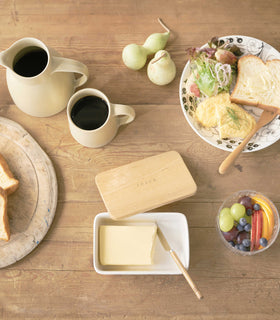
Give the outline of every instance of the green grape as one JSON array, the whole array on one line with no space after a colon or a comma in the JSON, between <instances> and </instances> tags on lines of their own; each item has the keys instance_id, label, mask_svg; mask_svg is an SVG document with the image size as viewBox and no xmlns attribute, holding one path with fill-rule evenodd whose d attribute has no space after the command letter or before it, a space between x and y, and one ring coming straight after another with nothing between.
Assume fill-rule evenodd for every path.
<instances>
[{"instance_id":1,"label":"green grape","mask_svg":"<svg viewBox=\"0 0 280 320\"><path fill-rule=\"evenodd\" d=\"M232 205L230 210L231 212L231 214L235 221L239 222L240 218L244 217L245 213L246 213L246 209L245 206L239 203L236 203Z\"/></svg>"},{"instance_id":2,"label":"green grape","mask_svg":"<svg viewBox=\"0 0 280 320\"><path fill-rule=\"evenodd\" d=\"M221 231L226 232L230 231L233 228L234 224L234 220L230 212L229 208L225 208L221 210L219 218L219 224ZM224 209L228 209L229 210L224 210Z\"/></svg>"},{"instance_id":3,"label":"green grape","mask_svg":"<svg viewBox=\"0 0 280 320\"><path fill-rule=\"evenodd\" d=\"M230 215L231 211L230 213L230 208L223 208L220 212L219 217L223 216L224 214L228 214L229 213Z\"/></svg>"},{"instance_id":4,"label":"green grape","mask_svg":"<svg viewBox=\"0 0 280 320\"><path fill-rule=\"evenodd\" d=\"M248 224L249 222L251 225L251 216L249 216L245 214L245 216L244 216Z\"/></svg>"}]
</instances>

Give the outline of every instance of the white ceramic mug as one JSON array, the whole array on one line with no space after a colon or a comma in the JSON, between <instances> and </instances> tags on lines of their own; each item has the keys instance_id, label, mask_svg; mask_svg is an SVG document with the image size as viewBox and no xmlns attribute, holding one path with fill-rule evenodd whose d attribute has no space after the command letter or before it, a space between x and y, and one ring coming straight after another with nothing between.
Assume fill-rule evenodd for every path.
<instances>
[{"instance_id":1,"label":"white ceramic mug","mask_svg":"<svg viewBox=\"0 0 280 320\"><path fill-rule=\"evenodd\" d=\"M67 108L67 114L70 131L74 139L78 142L84 146L88 147L95 148L101 147L109 143L116 135L119 127L123 125L127 124L133 121L135 117L135 112L133 108L129 106L120 104L115 104L111 103L106 95L102 92L96 89L88 88L77 91L71 98L68 103ZM108 114L106 119L104 123L99 127L95 129L91 130L86 130L81 128L73 121L71 116L71 112L74 106L78 101L87 96L92 96L101 98L107 105L108 109ZM94 105L91 106L94 108Z\"/></svg>"}]
</instances>

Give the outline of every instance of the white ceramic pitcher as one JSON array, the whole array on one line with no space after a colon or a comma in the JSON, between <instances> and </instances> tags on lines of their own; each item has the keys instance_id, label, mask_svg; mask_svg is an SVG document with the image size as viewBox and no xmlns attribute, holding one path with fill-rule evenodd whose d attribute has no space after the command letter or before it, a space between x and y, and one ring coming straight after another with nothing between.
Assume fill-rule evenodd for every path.
<instances>
[{"instance_id":1,"label":"white ceramic pitcher","mask_svg":"<svg viewBox=\"0 0 280 320\"><path fill-rule=\"evenodd\" d=\"M55 114L63 110L67 105L68 101L74 92L76 88L84 84L88 78L88 68L83 64L75 60L63 58L53 49L49 48L40 40L33 38L24 38L17 41L8 49L0 53L0 64L6 68L6 76L8 88L11 96L15 104L24 112L30 115L40 117L47 117ZM15 65L20 58L35 49L45 51L44 55L47 55L46 64L41 72L32 76L21 75L15 72ZM75 73L82 75L76 80Z\"/></svg>"}]
</instances>

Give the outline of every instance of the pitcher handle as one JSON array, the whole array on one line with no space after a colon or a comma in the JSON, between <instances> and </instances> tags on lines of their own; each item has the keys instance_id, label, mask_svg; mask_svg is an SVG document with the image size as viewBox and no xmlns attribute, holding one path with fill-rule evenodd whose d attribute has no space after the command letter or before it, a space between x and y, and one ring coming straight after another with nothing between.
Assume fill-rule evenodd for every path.
<instances>
[{"instance_id":1,"label":"pitcher handle","mask_svg":"<svg viewBox=\"0 0 280 320\"><path fill-rule=\"evenodd\" d=\"M54 68L53 73L56 72L67 72L78 73L82 76L77 79L75 79L75 85L74 83L75 88L81 86L88 80L88 76L89 74L87 66L80 62L75 60L66 58L58 57L53 57L54 64Z\"/></svg>"},{"instance_id":2,"label":"pitcher handle","mask_svg":"<svg viewBox=\"0 0 280 320\"><path fill-rule=\"evenodd\" d=\"M117 104L110 104L113 106L114 112L114 116L119 118L119 126L121 126L129 123L133 121L135 117L135 112L133 108L127 105Z\"/></svg>"}]
</instances>

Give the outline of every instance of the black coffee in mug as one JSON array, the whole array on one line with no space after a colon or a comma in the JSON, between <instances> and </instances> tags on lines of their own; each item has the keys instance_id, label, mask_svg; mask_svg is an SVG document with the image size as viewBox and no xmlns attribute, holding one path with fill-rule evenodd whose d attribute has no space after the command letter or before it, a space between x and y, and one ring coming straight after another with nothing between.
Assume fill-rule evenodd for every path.
<instances>
[{"instance_id":1,"label":"black coffee in mug","mask_svg":"<svg viewBox=\"0 0 280 320\"><path fill-rule=\"evenodd\" d=\"M39 74L44 70L47 65L48 61L48 56L47 52L43 49L39 47L34 46L30 46L23 49L16 55L13 64L13 70L18 74L24 77L33 77Z\"/></svg>"},{"instance_id":2,"label":"black coffee in mug","mask_svg":"<svg viewBox=\"0 0 280 320\"><path fill-rule=\"evenodd\" d=\"M76 102L72 108L70 116L75 125L82 129L87 130L93 130L98 128L102 126L106 121L108 117L109 111L108 105L102 98L95 96L85 96L80 99Z\"/></svg>"}]
</instances>

